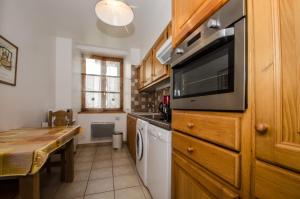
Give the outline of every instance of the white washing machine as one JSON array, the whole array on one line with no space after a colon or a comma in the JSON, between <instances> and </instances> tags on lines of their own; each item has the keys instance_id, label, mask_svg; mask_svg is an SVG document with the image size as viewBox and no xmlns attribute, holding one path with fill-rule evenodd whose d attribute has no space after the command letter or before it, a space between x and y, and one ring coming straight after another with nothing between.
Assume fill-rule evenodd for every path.
<instances>
[{"instance_id":1,"label":"white washing machine","mask_svg":"<svg viewBox=\"0 0 300 199\"><path fill-rule=\"evenodd\" d=\"M147 175L148 147L148 136L147 131L148 125L149 123L145 121L139 119L137 120L136 131L136 165L138 173L143 182L146 187L147 185Z\"/></svg>"},{"instance_id":2,"label":"white washing machine","mask_svg":"<svg viewBox=\"0 0 300 199\"><path fill-rule=\"evenodd\" d=\"M148 183L148 188L151 194L154 199L171 199L171 143L172 135L171 131L166 130L150 124L148 128Z\"/></svg>"}]
</instances>

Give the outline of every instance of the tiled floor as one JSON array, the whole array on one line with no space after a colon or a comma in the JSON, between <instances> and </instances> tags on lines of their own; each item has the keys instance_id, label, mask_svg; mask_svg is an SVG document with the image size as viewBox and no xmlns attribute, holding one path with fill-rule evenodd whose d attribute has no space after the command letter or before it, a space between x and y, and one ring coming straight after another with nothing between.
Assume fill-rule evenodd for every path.
<instances>
[{"instance_id":1,"label":"tiled floor","mask_svg":"<svg viewBox=\"0 0 300 199\"><path fill-rule=\"evenodd\" d=\"M151 197L147 189L143 185L138 176L133 162L126 147L117 151L112 149L111 146L86 146L82 147L79 147L75 156L75 178L73 183L61 183L59 179L59 171L54 171L50 174L44 172L41 177L41 191L42 199L150 199Z\"/></svg>"}]
</instances>

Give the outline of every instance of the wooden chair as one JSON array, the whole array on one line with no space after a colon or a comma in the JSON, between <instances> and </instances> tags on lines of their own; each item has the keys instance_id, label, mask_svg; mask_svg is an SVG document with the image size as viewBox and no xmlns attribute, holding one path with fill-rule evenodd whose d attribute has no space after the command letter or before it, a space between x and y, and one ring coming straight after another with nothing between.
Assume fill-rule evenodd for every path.
<instances>
[{"instance_id":1,"label":"wooden chair","mask_svg":"<svg viewBox=\"0 0 300 199\"><path fill-rule=\"evenodd\" d=\"M72 109L67 109L66 111L62 110L56 111L57 112L49 111L48 118L48 126L51 127L56 127L73 125L73 113ZM62 147L57 150L52 154L50 156L47 163L47 172L50 173L51 173L51 167L61 167L61 181L65 181L64 177L65 177L64 173L66 172L65 169L65 147Z\"/></svg>"},{"instance_id":2,"label":"wooden chair","mask_svg":"<svg viewBox=\"0 0 300 199\"><path fill-rule=\"evenodd\" d=\"M55 112L51 111L49 111L48 118L48 126L50 127L57 126L65 126L72 125L73 123L73 113L72 109L67 109L67 111L61 110Z\"/></svg>"}]
</instances>

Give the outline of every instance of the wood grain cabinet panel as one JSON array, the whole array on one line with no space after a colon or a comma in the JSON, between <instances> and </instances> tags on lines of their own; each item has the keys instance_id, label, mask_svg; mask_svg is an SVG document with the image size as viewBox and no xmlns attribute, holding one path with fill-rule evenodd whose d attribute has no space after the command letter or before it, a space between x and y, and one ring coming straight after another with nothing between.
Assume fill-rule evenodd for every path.
<instances>
[{"instance_id":1,"label":"wood grain cabinet panel","mask_svg":"<svg viewBox=\"0 0 300 199\"><path fill-rule=\"evenodd\" d=\"M238 151L240 150L240 142L241 120L241 115L235 114L229 114L225 116L222 114L206 114L202 112L184 111L178 111L174 110L172 113L172 128L186 133L203 139L207 140Z\"/></svg>"},{"instance_id":2,"label":"wood grain cabinet panel","mask_svg":"<svg viewBox=\"0 0 300 199\"><path fill-rule=\"evenodd\" d=\"M172 161L172 199L185 199L183 198L191 199L209 199L213 198L228 199L234 199L239 198L239 195L227 187L223 184L213 178L213 177L200 167L187 159L183 156L176 152L173 152Z\"/></svg>"},{"instance_id":3,"label":"wood grain cabinet panel","mask_svg":"<svg viewBox=\"0 0 300 199\"><path fill-rule=\"evenodd\" d=\"M136 161L136 124L137 118L136 118L132 116L128 115L127 118L127 142L129 151L134 162Z\"/></svg>"},{"instance_id":4,"label":"wood grain cabinet panel","mask_svg":"<svg viewBox=\"0 0 300 199\"><path fill-rule=\"evenodd\" d=\"M144 86L146 86L152 82L152 77L153 71L152 73L153 59L152 52L151 50L145 58L144 63Z\"/></svg>"},{"instance_id":5,"label":"wood grain cabinet panel","mask_svg":"<svg viewBox=\"0 0 300 199\"><path fill-rule=\"evenodd\" d=\"M300 0L283 1L275 0L265 0L263 1L253 1L253 6L252 10L253 14L253 45L255 46L253 54L254 58L253 64L255 72L255 122L256 132L255 141L257 158L300 172L300 77L300 15Z\"/></svg>"},{"instance_id":6,"label":"wood grain cabinet panel","mask_svg":"<svg viewBox=\"0 0 300 199\"><path fill-rule=\"evenodd\" d=\"M299 174L274 166L258 161L256 161L255 166L255 197L262 199L299 199L300 197L300 174Z\"/></svg>"},{"instance_id":7,"label":"wood grain cabinet panel","mask_svg":"<svg viewBox=\"0 0 300 199\"><path fill-rule=\"evenodd\" d=\"M216 11L225 4L229 0L195 0L191 1L181 0L173 0L172 3L172 41L174 49L179 43L202 23L206 20Z\"/></svg>"},{"instance_id":8,"label":"wood grain cabinet panel","mask_svg":"<svg viewBox=\"0 0 300 199\"><path fill-rule=\"evenodd\" d=\"M186 156L199 164L231 184L238 188L240 187L240 156L239 154L222 148L214 145L186 135L177 132L173 132L172 145L174 149L179 151Z\"/></svg>"},{"instance_id":9,"label":"wood grain cabinet panel","mask_svg":"<svg viewBox=\"0 0 300 199\"><path fill-rule=\"evenodd\" d=\"M138 75L138 89L139 89L143 88L144 84L144 65L142 64L138 69L137 71Z\"/></svg>"}]
</instances>

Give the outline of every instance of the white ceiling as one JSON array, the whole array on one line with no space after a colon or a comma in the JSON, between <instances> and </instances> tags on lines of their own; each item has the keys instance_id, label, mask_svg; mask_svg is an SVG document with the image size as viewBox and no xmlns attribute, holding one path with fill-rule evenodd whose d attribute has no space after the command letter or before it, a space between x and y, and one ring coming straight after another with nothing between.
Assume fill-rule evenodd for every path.
<instances>
[{"instance_id":1,"label":"white ceiling","mask_svg":"<svg viewBox=\"0 0 300 199\"><path fill-rule=\"evenodd\" d=\"M56 36L72 38L76 43L124 50L128 50L131 48L140 48L142 52L142 56L149 49L151 45L171 19L171 0L123 0L128 4L133 6L135 17L133 23L124 28L117 28L106 25L96 18L94 7L99 0L22 0L20 6L23 6L22 9L28 9L28 12L35 12L35 14L40 16L40 20L47 24L48 28Z\"/></svg>"}]
</instances>

